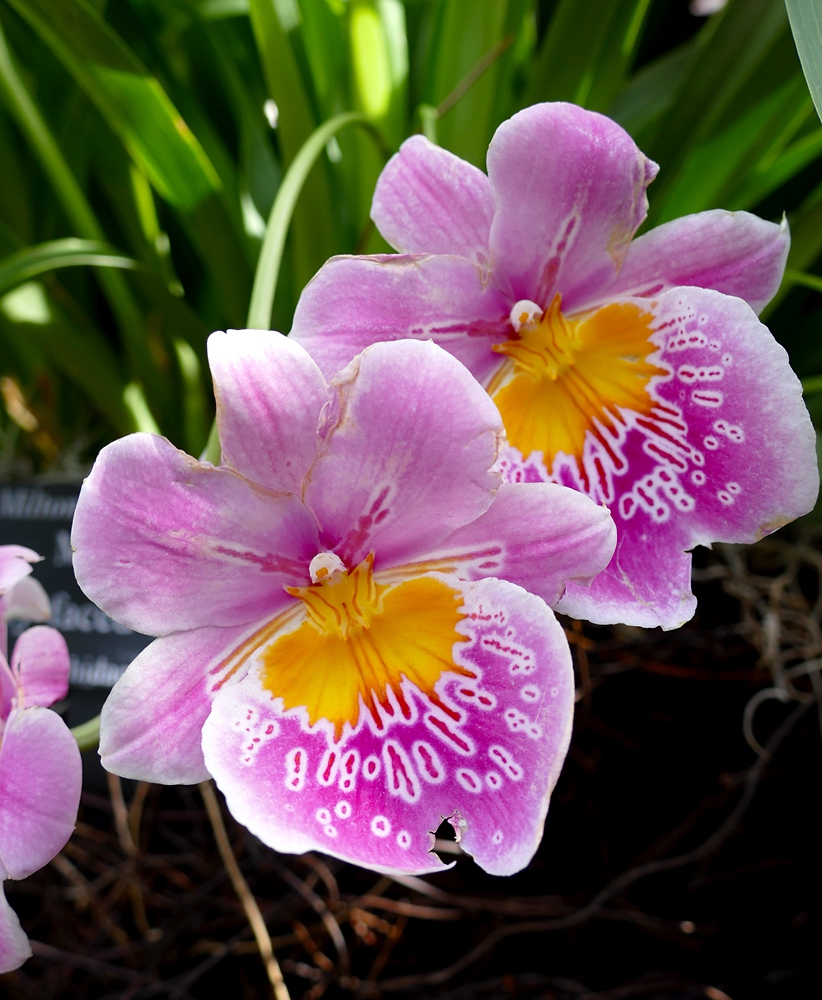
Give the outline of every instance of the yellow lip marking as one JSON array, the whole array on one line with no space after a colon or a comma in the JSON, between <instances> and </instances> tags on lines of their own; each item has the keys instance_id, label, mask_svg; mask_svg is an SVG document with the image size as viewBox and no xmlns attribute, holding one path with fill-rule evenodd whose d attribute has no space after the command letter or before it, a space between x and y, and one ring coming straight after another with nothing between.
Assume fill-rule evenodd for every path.
<instances>
[{"instance_id":1,"label":"yellow lip marking","mask_svg":"<svg viewBox=\"0 0 822 1000\"><path fill-rule=\"evenodd\" d=\"M604 439L595 421L612 428L620 419L618 406L647 415L655 405L646 388L651 377L668 373L646 359L657 347L650 341L652 316L633 303L613 303L579 319L568 319L561 311L561 298L557 294L543 316L535 309L528 313L517 304L519 335L492 348L507 358L487 389L501 412L508 439L525 457L536 451L541 452L549 472L559 451L576 458L581 473L585 435L591 433L610 451L612 446Z\"/></svg>"},{"instance_id":2,"label":"yellow lip marking","mask_svg":"<svg viewBox=\"0 0 822 1000\"><path fill-rule=\"evenodd\" d=\"M408 719L412 714L400 687L403 676L438 706L453 715L434 692L434 686L444 670L471 677L475 674L453 662L454 643L469 641L455 629L463 616L458 609L463 600L460 592L435 577L420 576L392 586L377 584L372 573L373 553L352 570L322 567L311 574L319 582L307 587L285 588L305 605L306 619L293 631L274 639L261 652L261 682L274 698L282 698L285 710L305 706L311 725L324 718L334 725L336 739L341 738L346 721L354 729L359 719L360 698L379 729L384 725L383 714L394 715L396 710L389 697L389 688L401 713Z\"/></svg>"}]
</instances>

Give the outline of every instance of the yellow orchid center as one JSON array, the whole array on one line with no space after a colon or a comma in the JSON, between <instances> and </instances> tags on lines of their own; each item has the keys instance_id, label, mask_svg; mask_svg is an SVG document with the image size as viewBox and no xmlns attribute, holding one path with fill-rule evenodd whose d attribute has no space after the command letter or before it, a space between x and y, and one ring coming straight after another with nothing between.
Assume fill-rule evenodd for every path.
<instances>
[{"instance_id":1,"label":"yellow orchid center","mask_svg":"<svg viewBox=\"0 0 822 1000\"><path fill-rule=\"evenodd\" d=\"M511 309L511 322L517 336L492 348L507 358L487 389L502 414L508 439L525 457L540 451L549 471L558 452L575 457L581 470L585 437L589 432L602 441L600 425L611 428L620 420L619 407L647 415L654 404L646 388L651 377L666 372L646 359L657 347L650 341L652 316L633 303L613 303L579 318L567 318L561 310L561 299L558 294L544 313L536 303L522 300Z\"/></svg>"},{"instance_id":2,"label":"yellow orchid center","mask_svg":"<svg viewBox=\"0 0 822 1000\"><path fill-rule=\"evenodd\" d=\"M311 726L324 718L332 723L338 740L347 721L353 729L358 725L361 701L379 730L398 712L410 719L413 713L402 687L403 680L410 682L433 702L448 711L433 689L444 670L471 677L475 674L454 663L453 646L468 639L455 629L463 617L459 610L462 594L436 577L420 576L393 585L376 582L373 571L373 553L350 571L334 553L321 553L310 563L311 586L285 588L304 604L305 618L296 629L271 641L261 652L262 686L284 703L284 710L305 706Z\"/></svg>"}]
</instances>

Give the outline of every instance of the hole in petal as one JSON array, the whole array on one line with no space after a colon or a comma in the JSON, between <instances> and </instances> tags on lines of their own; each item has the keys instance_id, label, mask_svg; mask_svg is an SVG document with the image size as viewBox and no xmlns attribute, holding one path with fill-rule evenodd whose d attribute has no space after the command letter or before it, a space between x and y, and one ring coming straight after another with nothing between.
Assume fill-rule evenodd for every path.
<instances>
[{"instance_id":1,"label":"hole in petal","mask_svg":"<svg viewBox=\"0 0 822 1000\"><path fill-rule=\"evenodd\" d=\"M434 845L429 853L433 853L445 864L451 864L455 856L464 854L458 844L455 830L448 818L444 818L434 833Z\"/></svg>"}]
</instances>

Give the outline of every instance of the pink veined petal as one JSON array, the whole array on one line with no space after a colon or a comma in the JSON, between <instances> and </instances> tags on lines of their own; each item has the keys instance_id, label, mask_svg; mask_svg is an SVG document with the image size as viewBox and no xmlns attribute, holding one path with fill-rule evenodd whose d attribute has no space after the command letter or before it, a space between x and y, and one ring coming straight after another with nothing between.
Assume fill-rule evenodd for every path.
<instances>
[{"instance_id":1,"label":"pink veined petal","mask_svg":"<svg viewBox=\"0 0 822 1000\"><path fill-rule=\"evenodd\" d=\"M304 495L305 503L315 512L324 548L335 551L351 568L373 551L377 557L377 568L385 568L428 551L456 528L478 517L491 503L500 478L493 470L501 427L499 413L485 392L460 363L436 345L409 340L369 347L330 383L337 398L327 411L322 443Z\"/></svg>"},{"instance_id":2,"label":"pink veined petal","mask_svg":"<svg viewBox=\"0 0 822 1000\"><path fill-rule=\"evenodd\" d=\"M608 567L596 577L588 587L582 587L571 581L555 608L558 612L599 624L625 624L649 628L659 626L665 629L676 629L692 618L696 610L697 602L691 590L691 553L683 551L681 533L673 528L645 534L637 539L615 511L615 519L622 532L618 541L617 550Z\"/></svg>"},{"instance_id":3,"label":"pink veined petal","mask_svg":"<svg viewBox=\"0 0 822 1000\"><path fill-rule=\"evenodd\" d=\"M617 550L610 566L585 592L571 583L557 609L598 622L675 628L692 615L695 605L689 586L690 548L715 542L751 542L812 509L819 489L814 431L802 399L801 384L789 367L786 353L743 300L709 290L682 287L665 293L646 305L655 314L653 339L660 349L649 360L669 368L670 376L656 376L649 385L655 404L648 415L627 414L622 440L611 439L612 450L624 466L621 472L601 450L611 495L603 497L611 508L617 529Z\"/></svg>"},{"instance_id":4,"label":"pink veined petal","mask_svg":"<svg viewBox=\"0 0 822 1000\"><path fill-rule=\"evenodd\" d=\"M22 701L18 707L42 706L47 707L64 697L68 693L69 655L65 640L60 632L48 626L35 626L24 631L16 641L11 658L11 667L15 677L18 689L22 691Z\"/></svg>"},{"instance_id":5,"label":"pink veined petal","mask_svg":"<svg viewBox=\"0 0 822 1000\"><path fill-rule=\"evenodd\" d=\"M629 247L623 266L613 283L597 297L602 300L628 296L651 297L677 286L695 286L712 289L744 299L758 314L776 293L781 283L790 245L790 235L786 221L778 226L749 213L712 210L680 218L662 225L639 237Z\"/></svg>"},{"instance_id":6,"label":"pink veined petal","mask_svg":"<svg viewBox=\"0 0 822 1000\"><path fill-rule=\"evenodd\" d=\"M159 638L138 655L114 687L103 707L101 720L100 753L103 767L123 777L163 784L193 784L208 779L201 748L201 732L216 693L225 684L243 678L246 668L242 663L233 675L230 670L237 664L232 655L264 622L226 628L204 627Z\"/></svg>"},{"instance_id":7,"label":"pink veined petal","mask_svg":"<svg viewBox=\"0 0 822 1000\"><path fill-rule=\"evenodd\" d=\"M0 550L0 595L9 590L20 580L31 573L31 563L42 561L42 557L32 550L18 545L1 545Z\"/></svg>"},{"instance_id":8,"label":"pink veined petal","mask_svg":"<svg viewBox=\"0 0 822 1000\"><path fill-rule=\"evenodd\" d=\"M455 254L487 267L489 260L489 234L496 206L494 195L487 177L482 171L420 135L415 135L405 141L383 170L377 182L371 209L371 217L384 238L401 253Z\"/></svg>"},{"instance_id":9,"label":"pink veined petal","mask_svg":"<svg viewBox=\"0 0 822 1000\"><path fill-rule=\"evenodd\" d=\"M260 488L232 471L201 464L159 436L135 433L103 448L80 494L72 529L75 574L85 593L114 619L149 635L161 635L205 625L236 625L275 613L289 600L282 586L308 584L307 565L318 549L316 527L299 499Z\"/></svg>"},{"instance_id":10,"label":"pink veined petal","mask_svg":"<svg viewBox=\"0 0 822 1000\"><path fill-rule=\"evenodd\" d=\"M409 719L396 712L381 731L364 718L336 744L322 724L309 728L302 709L284 713L262 686L253 668L242 682L220 692L202 734L206 762L236 819L275 850L294 853L315 849L377 871L417 874L442 870L442 863L430 852L435 828L448 817L462 846L485 871L504 876L526 867L540 841L551 792L557 780L570 740L574 694L571 658L564 632L542 600L505 581L487 580L463 586L466 616L460 626L470 642L454 646L460 664L477 674L470 682L456 673L444 672L434 688L442 704L437 706L405 680L402 693L413 708Z\"/></svg>"},{"instance_id":11,"label":"pink veined petal","mask_svg":"<svg viewBox=\"0 0 822 1000\"><path fill-rule=\"evenodd\" d=\"M51 615L51 608L48 596L42 585L33 576L27 576L18 581L2 599L2 616L5 621L18 620L33 622L47 621Z\"/></svg>"},{"instance_id":12,"label":"pink veined petal","mask_svg":"<svg viewBox=\"0 0 822 1000\"><path fill-rule=\"evenodd\" d=\"M61 718L49 709L40 707L11 711L0 747L0 862L12 878L24 878L48 863L66 843L74 828L80 796L82 772L80 754L75 740Z\"/></svg>"},{"instance_id":13,"label":"pink veined petal","mask_svg":"<svg viewBox=\"0 0 822 1000\"><path fill-rule=\"evenodd\" d=\"M623 261L629 242L647 214L646 188L659 168L642 154L628 134L612 120L569 104L551 103L528 107L499 126L486 156L489 178L498 202L490 243L495 282L509 293L512 301L530 299L545 307L557 291L562 293L564 310L575 311L609 283Z\"/></svg>"},{"instance_id":14,"label":"pink veined petal","mask_svg":"<svg viewBox=\"0 0 822 1000\"><path fill-rule=\"evenodd\" d=\"M0 884L0 973L8 972L20 967L32 954L28 939L20 924L19 918L10 906Z\"/></svg>"},{"instance_id":15,"label":"pink veined petal","mask_svg":"<svg viewBox=\"0 0 822 1000\"><path fill-rule=\"evenodd\" d=\"M568 581L586 584L609 564L616 542L616 530L609 511L580 493L562 486L545 483L502 483L489 509L474 521L458 529L429 554L426 561L453 562L453 572L462 579L476 580L491 576L507 580L542 598L550 606L557 603Z\"/></svg>"},{"instance_id":16,"label":"pink veined petal","mask_svg":"<svg viewBox=\"0 0 822 1000\"><path fill-rule=\"evenodd\" d=\"M370 257L340 256L329 260L303 290L297 307L290 337L306 348L329 380L355 356L374 343L410 338L433 341L457 357L483 383L501 364L500 356L490 349L510 336L509 316L511 305L492 284L484 283L481 269L464 257L383 255Z\"/></svg>"},{"instance_id":17,"label":"pink veined petal","mask_svg":"<svg viewBox=\"0 0 822 1000\"><path fill-rule=\"evenodd\" d=\"M316 364L299 345L276 332L231 330L212 334L208 342L208 352L217 403L217 417L223 461L248 479L273 489L299 494L303 478L314 459L317 446L317 426L321 410L330 398L326 382Z\"/></svg>"}]
</instances>

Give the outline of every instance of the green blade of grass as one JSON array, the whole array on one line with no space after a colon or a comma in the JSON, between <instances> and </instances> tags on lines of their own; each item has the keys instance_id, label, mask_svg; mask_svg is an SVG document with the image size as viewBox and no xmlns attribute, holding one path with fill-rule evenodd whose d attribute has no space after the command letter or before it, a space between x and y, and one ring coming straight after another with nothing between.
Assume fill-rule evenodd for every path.
<instances>
[{"instance_id":1,"label":"green blade of grass","mask_svg":"<svg viewBox=\"0 0 822 1000\"><path fill-rule=\"evenodd\" d=\"M822 118L822 7L817 0L785 0L792 31L803 70L818 115Z\"/></svg>"},{"instance_id":2,"label":"green blade of grass","mask_svg":"<svg viewBox=\"0 0 822 1000\"><path fill-rule=\"evenodd\" d=\"M269 217L254 280L248 314L247 327L251 329L269 329L273 304L285 241L297 201L310 172L320 154L324 151L329 140L340 130L353 123L367 123L366 115L358 112L345 112L324 123L315 130L300 150L289 167L280 186Z\"/></svg>"},{"instance_id":3,"label":"green blade of grass","mask_svg":"<svg viewBox=\"0 0 822 1000\"><path fill-rule=\"evenodd\" d=\"M36 276L59 268L84 265L132 270L142 266L137 260L120 254L104 244L93 241L68 238L44 243L18 251L0 261L0 295Z\"/></svg>"},{"instance_id":4,"label":"green blade of grass","mask_svg":"<svg viewBox=\"0 0 822 1000\"><path fill-rule=\"evenodd\" d=\"M157 190L166 200L180 208L191 208L220 186L219 178L204 151L155 77L151 76L121 39L86 0L7 0L25 18L64 65L120 138L137 164L144 170Z\"/></svg>"}]
</instances>

